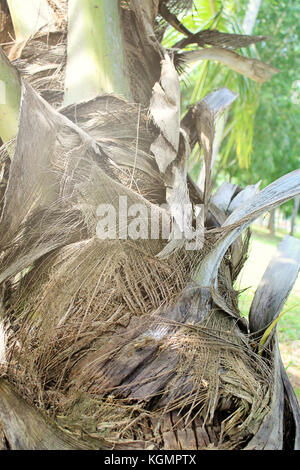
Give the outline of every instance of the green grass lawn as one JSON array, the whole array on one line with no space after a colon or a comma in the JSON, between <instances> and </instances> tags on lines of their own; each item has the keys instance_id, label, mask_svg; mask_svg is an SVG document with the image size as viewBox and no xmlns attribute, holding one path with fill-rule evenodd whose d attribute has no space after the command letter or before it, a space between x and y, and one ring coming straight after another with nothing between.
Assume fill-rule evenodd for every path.
<instances>
[{"instance_id":1,"label":"green grass lawn","mask_svg":"<svg viewBox=\"0 0 300 470\"><path fill-rule=\"evenodd\" d=\"M286 234L278 231L275 237L271 237L268 233L267 229L259 226L253 225L248 259L236 283L236 289L241 290L246 289L240 294L239 301L239 306L243 316L248 317L251 304L255 291L264 272L269 262L276 251L278 244ZM281 353L284 365L286 369L300 403L300 274L282 310L286 312L279 321L277 325L277 331Z\"/></svg>"}]
</instances>

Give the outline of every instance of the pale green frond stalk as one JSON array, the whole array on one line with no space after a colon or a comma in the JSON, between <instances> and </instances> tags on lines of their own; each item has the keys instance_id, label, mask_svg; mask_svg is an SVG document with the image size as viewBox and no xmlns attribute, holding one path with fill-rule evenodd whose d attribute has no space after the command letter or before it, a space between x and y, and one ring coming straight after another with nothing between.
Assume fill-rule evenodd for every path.
<instances>
[{"instance_id":1,"label":"pale green frond stalk","mask_svg":"<svg viewBox=\"0 0 300 470\"><path fill-rule=\"evenodd\" d=\"M44 26L54 24L55 20L54 14L47 1L48 0L7 0L14 28L16 39L16 41L21 41L26 39L33 35Z\"/></svg>"},{"instance_id":2,"label":"pale green frond stalk","mask_svg":"<svg viewBox=\"0 0 300 470\"><path fill-rule=\"evenodd\" d=\"M66 105L90 99L100 94L107 93L115 93L129 99L131 98L129 79L125 72L123 42L122 32L120 24L119 0L91 0L87 1L77 0L68 0L68 38L67 61L64 104Z\"/></svg>"},{"instance_id":3,"label":"pale green frond stalk","mask_svg":"<svg viewBox=\"0 0 300 470\"><path fill-rule=\"evenodd\" d=\"M209 2L212 14L213 16L216 12L215 0L214 2L214 0L210 0Z\"/></svg>"},{"instance_id":4,"label":"pale green frond stalk","mask_svg":"<svg viewBox=\"0 0 300 470\"><path fill-rule=\"evenodd\" d=\"M266 330L263 335L259 343L259 349L258 351L259 355L262 355L264 347L271 333L279 321L282 316L289 312L291 310L295 308L295 305L293 305L293 306L280 313L280 315L276 318L273 321Z\"/></svg>"},{"instance_id":5,"label":"pale green frond stalk","mask_svg":"<svg viewBox=\"0 0 300 470\"><path fill-rule=\"evenodd\" d=\"M6 142L16 137L18 126L18 122L21 94L21 82L17 71L11 64L0 48L0 136L3 142Z\"/></svg>"},{"instance_id":6,"label":"pale green frond stalk","mask_svg":"<svg viewBox=\"0 0 300 470\"><path fill-rule=\"evenodd\" d=\"M207 61L202 63L199 75L199 77L195 85L191 96L190 103L193 104L201 99L204 95L203 91L205 86L209 67L211 62Z\"/></svg>"}]
</instances>

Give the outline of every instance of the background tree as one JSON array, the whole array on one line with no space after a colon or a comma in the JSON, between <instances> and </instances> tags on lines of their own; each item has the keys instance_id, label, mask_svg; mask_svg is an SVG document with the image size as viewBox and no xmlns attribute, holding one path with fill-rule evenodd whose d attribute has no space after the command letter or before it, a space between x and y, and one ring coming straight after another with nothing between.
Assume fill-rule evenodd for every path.
<instances>
[{"instance_id":1,"label":"background tree","mask_svg":"<svg viewBox=\"0 0 300 470\"><path fill-rule=\"evenodd\" d=\"M274 64L280 71L271 81L264 84L260 87L258 105L255 115L254 123L253 144L251 151L251 165L241 173L238 154L232 148L223 161L223 169L222 178L225 173L232 181L241 184L253 184L262 179L262 187L289 171L299 168L300 162L300 141L298 129L300 122L298 75L299 63L299 29L297 25L300 19L300 8L295 2L287 0L282 2L272 1L272 9L269 2L262 2L254 30L254 34L264 34L273 37L270 41L256 45L259 55L263 61ZM239 2L239 15L243 15L248 2ZM292 201L282 208L290 217L292 211Z\"/></svg>"}]
</instances>

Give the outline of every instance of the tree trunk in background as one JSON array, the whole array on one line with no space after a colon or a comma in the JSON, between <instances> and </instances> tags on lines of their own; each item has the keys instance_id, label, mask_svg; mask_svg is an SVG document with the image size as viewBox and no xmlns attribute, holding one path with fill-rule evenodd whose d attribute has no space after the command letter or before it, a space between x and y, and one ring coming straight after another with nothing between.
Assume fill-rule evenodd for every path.
<instances>
[{"instance_id":1,"label":"tree trunk in background","mask_svg":"<svg viewBox=\"0 0 300 470\"><path fill-rule=\"evenodd\" d=\"M293 236L294 234L295 229L296 225L296 218L298 213L300 202L300 198L298 197L297 196L294 200L294 205L292 214L291 219L291 226L290 235Z\"/></svg>"},{"instance_id":2,"label":"tree trunk in background","mask_svg":"<svg viewBox=\"0 0 300 470\"><path fill-rule=\"evenodd\" d=\"M269 214L269 218L268 227L270 235L275 236L275 210L271 210Z\"/></svg>"},{"instance_id":3,"label":"tree trunk in background","mask_svg":"<svg viewBox=\"0 0 300 470\"><path fill-rule=\"evenodd\" d=\"M261 3L261 0L250 0L248 4L248 7L245 16L243 24L243 29L245 34L252 34L254 27L258 14Z\"/></svg>"}]
</instances>

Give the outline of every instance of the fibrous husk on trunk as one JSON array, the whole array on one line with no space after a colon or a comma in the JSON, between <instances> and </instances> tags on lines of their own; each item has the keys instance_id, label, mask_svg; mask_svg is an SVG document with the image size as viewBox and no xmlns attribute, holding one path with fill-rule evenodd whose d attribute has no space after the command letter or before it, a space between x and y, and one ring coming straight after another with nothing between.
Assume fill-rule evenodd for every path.
<instances>
[{"instance_id":1,"label":"fibrous husk on trunk","mask_svg":"<svg viewBox=\"0 0 300 470\"><path fill-rule=\"evenodd\" d=\"M66 32L46 32L41 31L31 38L23 42L13 60L13 64L17 67L23 78L34 87L37 92L53 106L57 108L61 106L63 101L65 76L66 58Z\"/></svg>"}]
</instances>

